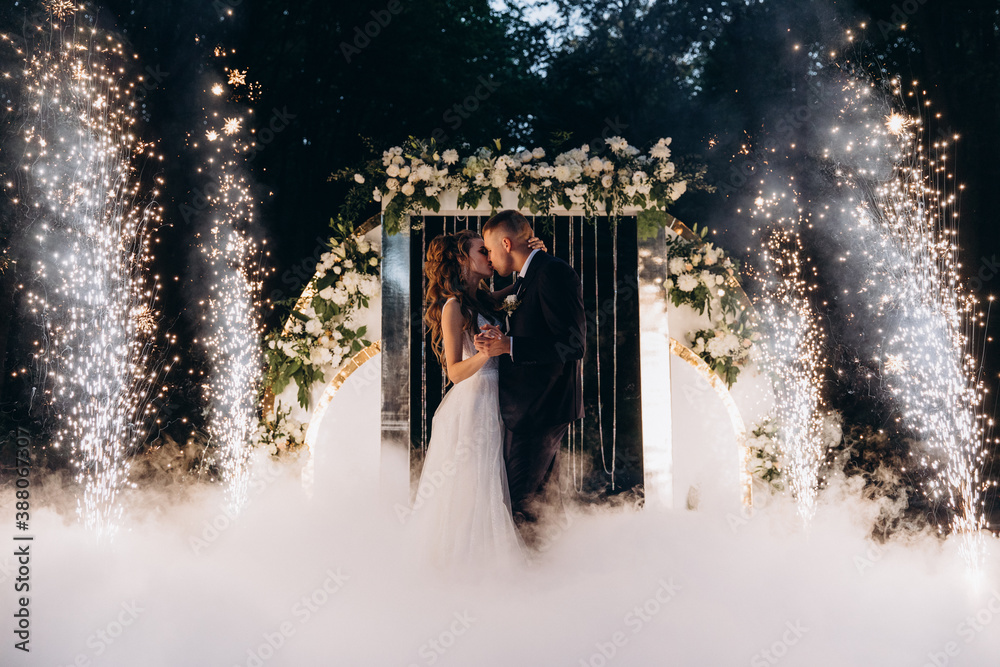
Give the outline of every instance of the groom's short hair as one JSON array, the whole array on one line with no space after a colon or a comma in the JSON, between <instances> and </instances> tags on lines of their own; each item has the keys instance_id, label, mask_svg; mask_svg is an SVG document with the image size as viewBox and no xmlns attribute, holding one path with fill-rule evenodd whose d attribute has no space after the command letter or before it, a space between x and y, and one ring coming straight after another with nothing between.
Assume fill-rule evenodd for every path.
<instances>
[{"instance_id":1,"label":"groom's short hair","mask_svg":"<svg viewBox=\"0 0 1000 667\"><path fill-rule=\"evenodd\" d=\"M482 229L482 235L485 236L488 232L496 230L506 236L517 240L526 241L532 236L533 232L531 225L525 217L516 210L511 209L501 211L488 220L484 225Z\"/></svg>"}]
</instances>

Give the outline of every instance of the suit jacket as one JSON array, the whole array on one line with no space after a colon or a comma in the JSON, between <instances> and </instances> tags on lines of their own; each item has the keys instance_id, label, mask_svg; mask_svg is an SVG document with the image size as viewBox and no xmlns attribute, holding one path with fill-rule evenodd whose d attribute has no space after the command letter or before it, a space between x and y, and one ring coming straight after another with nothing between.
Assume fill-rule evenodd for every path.
<instances>
[{"instance_id":1,"label":"suit jacket","mask_svg":"<svg viewBox=\"0 0 1000 667\"><path fill-rule=\"evenodd\" d=\"M583 416L582 365L586 344L586 327L581 280L573 268L562 260L539 251L534 256L519 289L521 304L510 316L508 334L513 339L512 356L504 355L500 359L499 392L501 415L507 428L516 433L532 432L571 422Z\"/></svg>"}]
</instances>

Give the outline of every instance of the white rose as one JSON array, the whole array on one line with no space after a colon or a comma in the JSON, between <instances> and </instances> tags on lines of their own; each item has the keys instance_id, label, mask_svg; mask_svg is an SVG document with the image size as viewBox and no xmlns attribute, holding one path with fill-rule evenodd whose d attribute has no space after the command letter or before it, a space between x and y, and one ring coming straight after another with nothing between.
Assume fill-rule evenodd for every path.
<instances>
[{"instance_id":1,"label":"white rose","mask_svg":"<svg viewBox=\"0 0 1000 667\"><path fill-rule=\"evenodd\" d=\"M373 200L376 202L380 202L382 198L382 194L380 190L376 187L373 191Z\"/></svg>"},{"instance_id":2,"label":"white rose","mask_svg":"<svg viewBox=\"0 0 1000 667\"><path fill-rule=\"evenodd\" d=\"M391 177L395 177L399 176L400 169L397 165L392 164L387 167L386 172L387 176Z\"/></svg>"},{"instance_id":3,"label":"white rose","mask_svg":"<svg viewBox=\"0 0 1000 667\"><path fill-rule=\"evenodd\" d=\"M362 184L366 181L363 175L357 173L354 175L354 179L357 183Z\"/></svg>"},{"instance_id":4,"label":"white rose","mask_svg":"<svg viewBox=\"0 0 1000 667\"><path fill-rule=\"evenodd\" d=\"M411 172L410 166L405 165L399 168L399 177L406 178Z\"/></svg>"},{"instance_id":5,"label":"white rose","mask_svg":"<svg viewBox=\"0 0 1000 667\"><path fill-rule=\"evenodd\" d=\"M386 182L386 186L390 191L394 191L398 189L399 183L396 178L389 178Z\"/></svg>"},{"instance_id":6,"label":"white rose","mask_svg":"<svg viewBox=\"0 0 1000 667\"><path fill-rule=\"evenodd\" d=\"M533 158L538 159L545 157L545 151L541 148L536 148L532 150L532 154Z\"/></svg>"},{"instance_id":7,"label":"white rose","mask_svg":"<svg viewBox=\"0 0 1000 667\"><path fill-rule=\"evenodd\" d=\"M369 261L369 265L373 267L374 267L378 266L379 262L379 261L377 257L371 257Z\"/></svg>"},{"instance_id":8,"label":"white rose","mask_svg":"<svg viewBox=\"0 0 1000 667\"><path fill-rule=\"evenodd\" d=\"M528 162L532 159L533 155L530 151L524 150L519 155L521 162Z\"/></svg>"},{"instance_id":9,"label":"white rose","mask_svg":"<svg viewBox=\"0 0 1000 667\"><path fill-rule=\"evenodd\" d=\"M319 335L322 331L322 326L319 320L311 319L305 323L306 332L312 335Z\"/></svg>"},{"instance_id":10,"label":"white rose","mask_svg":"<svg viewBox=\"0 0 1000 667\"><path fill-rule=\"evenodd\" d=\"M604 188L610 188L613 184L613 176L610 174L604 174L601 179L601 183Z\"/></svg>"},{"instance_id":11,"label":"white rose","mask_svg":"<svg viewBox=\"0 0 1000 667\"><path fill-rule=\"evenodd\" d=\"M669 196L671 200L676 200L686 192L687 185L686 181L681 181L672 185L671 184Z\"/></svg>"},{"instance_id":12,"label":"white rose","mask_svg":"<svg viewBox=\"0 0 1000 667\"><path fill-rule=\"evenodd\" d=\"M408 196L412 196L415 191L413 184L407 181L402 187L401 191L403 195Z\"/></svg>"},{"instance_id":13,"label":"white rose","mask_svg":"<svg viewBox=\"0 0 1000 667\"><path fill-rule=\"evenodd\" d=\"M557 180L564 182L568 181L571 177L571 173L569 167L566 165L560 165L555 167L554 174Z\"/></svg>"},{"instance_id":14,"label":"white rose","mask_svg":"<svg viewBox=\"0 0 1000 667\"><path fill-rule=\"evenodd\" d=\"M323 299L328 301L332 300L335 291L332 285L325 288L319 292L319 296Z\"/></svg>"}]
</instances>

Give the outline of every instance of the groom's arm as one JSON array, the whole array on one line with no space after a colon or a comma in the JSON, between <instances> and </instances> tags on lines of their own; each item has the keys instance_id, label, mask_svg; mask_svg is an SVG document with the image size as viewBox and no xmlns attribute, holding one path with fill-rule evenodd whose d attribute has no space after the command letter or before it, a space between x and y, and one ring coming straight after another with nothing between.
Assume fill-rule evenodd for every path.
<instances>
[{"instance_id":1,"label":"groom's arm","mask_svg":"<svg viewBox=\"0 0 1000 667\"><path fill-rule=\"evenodd\" d=\"M539 298L542 317L552 335L544 337L515 336L516 343L512 341L513 361L516 365L528 364L564 363L584 358L586 348L586 319L584 310L581 280L573 268L562 262L551 262L546 267L545 273L539 276Z\"/></svg>"}]
</instances>

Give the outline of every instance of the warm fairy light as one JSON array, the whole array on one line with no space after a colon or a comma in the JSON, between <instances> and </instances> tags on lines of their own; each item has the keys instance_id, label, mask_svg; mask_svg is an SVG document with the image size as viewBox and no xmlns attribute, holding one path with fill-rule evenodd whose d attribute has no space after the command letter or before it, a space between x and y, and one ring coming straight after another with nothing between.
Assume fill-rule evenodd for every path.
<instances>
[{"instance_id":1,"label":"warm fairy light","mask_svg":"<svg viewBox=\"0 0 1000 667\"><path fill-rule=\"evenodd\" d=\"M83 491L77 510L86 527L105 538L115 534L123 515L119 496L126 487L130 454L147 436L143 424L161 370L154 353L159 283L146 277L151 235L160 221L162 208L149 203L156 195L143 189L135 159L155 156L149 144L137 139L134 92L138 87L124 78L134 58L115 40L94 28L64 29L53 23L48 29L37 25L39 38L24 49L21 94L30 113L20 126L24 145L24 202L31 202L29 222L37 232L34 264L38 289L28 288L27 302L45 330L45 338L34 346L41 394L49 396L57 424L51 447L69 450ZM64 17L77 9L71 2L47 2L50 17ZM77 14L78 25L92 19Z\"/></svg>"}]
</instances>

